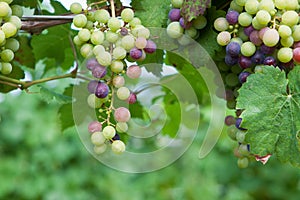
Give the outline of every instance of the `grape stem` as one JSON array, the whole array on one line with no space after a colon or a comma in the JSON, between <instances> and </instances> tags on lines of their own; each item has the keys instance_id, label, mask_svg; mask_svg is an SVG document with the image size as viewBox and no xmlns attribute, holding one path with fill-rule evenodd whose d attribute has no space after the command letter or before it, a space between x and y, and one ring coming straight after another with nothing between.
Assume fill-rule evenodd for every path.
<instances>
[{"instance_id":1,"label":"grape stem","mask_svg":"<svg viewBox=\"0 0 300 200\"><path fill-rule=\"evenodd\" d=\"M112 17L115 18L116 16L115 7L114 0L110 0L111 12Z\"/></svg>"}]
</instances>

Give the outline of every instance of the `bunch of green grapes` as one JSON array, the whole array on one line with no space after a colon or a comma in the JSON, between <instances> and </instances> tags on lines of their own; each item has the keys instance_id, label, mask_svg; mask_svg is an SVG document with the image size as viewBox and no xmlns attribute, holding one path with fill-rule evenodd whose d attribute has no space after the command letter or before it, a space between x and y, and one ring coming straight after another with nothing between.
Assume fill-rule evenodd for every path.
<instances>
[{"instance_id":1,"label":"bunch of green grapes","mask_svg":"<svg viewBox=\"0 0 300 200\"><path fill-rule=\"evenodd\" d=\"M131 117L129 109L125 107L120 107L116 108L114 103L116 99L132 104L137 101L137 96L125 86L125 76L131 79L136 79L140 77L142 71L139 65L126 63L145 60L146 54L150 54L156 52L156 44L150 38L150 30L143 26L140 19L134 16L133 10L129 8L122 10L120 17L111 16L107 10L103 9L92 11L83 10L79 3L72 3L70 10L76 15L73 20L74 25L79 29L78 35L74 37L74 42L79 49L81 54L86 60L86 68L90 70L94 80L90 81L88 85L88 90L90 94L87 100L88 104L99 112L101 118L97 121L91 122L88 129L91 134L91 141L94 145L94 151L98 154L105 152L108 144L111 144L112 151L118 155L125 151L125 143L121 140L122 134L126 134L128 127L127 123Z\"/></svg>"},{"instance_id":2,"label":"bunch of green grapes","mask_svg":"<svg viewBox=\"0 0 300 200\"><path fill-rule=\"evenodd\" d=\"M214 25L215 29L219 32L217 39L218 44L225 47L226 51L224 62L217 63L222 75L226 88L226 92L225 96L228 108L235 109L236 105L236 99L238 95L238 90L243 83L247 81L247 77L254 73L260 73L265 65L269 65L280 68L288 73L293 68L295 64L300 63L300 31L299 10L300 6L298 0L240 0L233 0L225 17L220 17L215 20ZM226 118L225 123L230 126L229 130L229 134L231 138L238 141L240 146L245 145L244 140L245 130L239 125L243 119L239 118L240 111L237 110L237 117L229 116ZM239 161L239 165L246 166L244 157L242 157L243 161Z\"/></svg>"},{"instance_id":3,"label":"bunch of green grapes","mask_svg":"<svg viewBox=\"0 0 300 200\"><path fill-rule=\"evenodd\" d=\"M12 62L13 61L15 52L18 50L20 45L17 39L15 39L16 36L22 25L20 18L21 16L22 18L23 12L22 7L18 5L9 5L14 1L12 0L8 0L4 1L0 1L0 25L1 23L0 31L0 73L4 75L7 75L11 73L13 69Z\"/></svg>"},{"instance_id":4,"label":"bunch of green grapes","mask_svg":"<svg viewBox=\"0 0 300 200\"><path fill-rule=\"evenodd\" d=\"M207 20L205 16L201 15L191 21L185 21L185 20L181 13L181 9L183 4L183 0L173 0L171 1L172 5L172 9L169 12L168 16L169 20L169 23L167 28L167 32L168 36L177 40L179 44L184 46L190 44L190 43L192 39L196 39L200 36L200 32L199 30L203 29L207 24Z\"/></svg>"}]
</instances>

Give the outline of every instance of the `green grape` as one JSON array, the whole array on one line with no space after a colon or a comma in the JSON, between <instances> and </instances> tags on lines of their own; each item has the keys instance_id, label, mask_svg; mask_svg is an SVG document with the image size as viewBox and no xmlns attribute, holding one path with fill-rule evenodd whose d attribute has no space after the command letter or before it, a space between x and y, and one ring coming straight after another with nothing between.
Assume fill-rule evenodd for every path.
<instances>
[{"instance_id":1,"label":"green grape","mask_svg":"<svg viewBox=\"0 0 300 200\"><path fill-rule=\"evenodd\" d=\"M125 84L125 80L123 76L115 76L113 79L113 83L114 87L119 88L124 86Z\"/></svg>"},{"instance_id":2,"label":"green grape","mask_svg":"<svg viewBox=\"0 0 300 200\"><path fill-rule=\"evenodd\" d=\"M146 38L142 37L137 37L135 42L135 46L139 49L144 49L146 47L147 43L147 42Z\"/></svg>"},{"instance_id":3,"label":"green grape","mask_svg":"<svg viewBox=\"0 0 300 200\"><path fill-rule=\"evenodd\" d=\"M236 101L234 100L230 100L232 101L227 101L226 104L227 108L230 109L236 109Z\"/></svg>"},{"instance_id":4,"label":"green grape","mask_svg":"<svg viewBox=\"0 0 300 200\"><path fill-rule=\"evenodd\" d=\"M236 138L238 142L243 143L245 139L246 133L245 131L239 130L238 130L236 134Z\"/></svg>"},{"instance_id":5,"label":"green grape","mask_svg":"<svg viewBox=\"0 0 300 200\"><path fill-rule=\"evenodd\" d=\"M293 31L292 36L295 42L296 42L300 41L300 25L297 25L293 27Z\"/></svg>"},{"instance_id":6,"label":"green grape","mask_svg":"<svg viewBox=\"0 0 300 200\"><path fill-rule=\"evenodd\" d=\"M135 17L129 22L129 25L133 28L134 28L139 25L141 25L141 20L139 18Z\"/></svg>"},{"instance_id":7,"label":"green grape","mask_svg":"<svg viewBox=\"0 0 300 200\"><path fill-rule=\"evenodd\" d=\"M292 11L291 10L284 12L282 15L282 16L281 20L282 24L292 27L297 24L298 24L299 20L299 16L297 12L296 11Z\"/></svg>"},{"instance_id":8,"label":"green grape","mask_svg":"<svg viewBox=\"0 0 300 200\"><path fill-rule=\"evenodd\" d=\"M258 22L256 17L254 17L252 21L252 26L257 30L259 30L265 27L266 25L261 24Z\"/></svg>"},{"instance_id":9,"label":"green grape","mask_svg":"<svg viewBox=\"0 0 300 200\"><path fill-rule=\"evenodd\" d=\"M86 13L87 20L94 23L95 21L96 23L95 17L95 13L93 11L89 11L91 12Z\"/></svg>"},{"instance_id":10,"label":"green grape","mask_svg":"<svg viewBox=\"0 0 300 200\"><path fill-rule=\"evenodd\" d=\"M139 28L137 31L136 37L142 37L148 39L150 36L150 30L148 28L142 27L143 28Z\"/></svg>"},{"instance_id":11,"label":"green grape","mask_svg":"<svg viewBox=\"0 0 300 200\"><path fill-rule=\"evenodd\" d=\"M16 35L17 31L17 27L12 23L11 22L7 22L2 25L2 30L4 33L6 38L9 38L15 35Z\"/></svg>"},{"instance_id":12,"label":"green grape","mask_svg":"<svg viewBox=\"0 0 300 200\"><path fill-rule=\"evenodd\" d=\"M232 125L228 127L227 130L227 134L232 140L236 141L236 134L238 130L235 126L236 125Z\"/></svg>"},{"instance_id":13,"label":"green grape","mask_svg":"<svg viewBox=\"0 0 300 200\"><path fill-rule=\"evenodd\" d=\"M74 26L76 26L78 28L82 28L86 26L87 22L87 17L83 14L79 14L77 15L73 18L73 22Z\"/></svg>"},{"instance_id":14,"label":"green grape","mask_svg":"<svg viewBox=\"0 0 300 200\"><path fill-rule=\"evenodd\" d=\"M5 44L5 48L8 49L12 50L14 52L18 51L20 46L20 44L18 40L14 38L11 38L7 39ZM1 30L0 32L0 44L1 42L1 37L4 37L3 36L4 34ZM2 34L3 34L2 36L1 35Z\"/></svg>"},{"instance_id":15,"label":"green grape","mask_svg":"<svg viewBox=\"0 0 300 200\"><path fill-rule=\"evenodd\" d=\"M282 49L281 47L277 53L277 57L280 62L287 63L292 60L293 56L293 51L292 49L287 47L283 47Z\"/></svg>"},{"instance_id":16,"label":"green grape","mask_svg":"<svg viewBox=\"0 0 300 200\"><path fill-rule=\"evenodd\" d=\"M275 6L273 0L261 0L259 4L259 10L263 10L269 12L267 13L271 13L275 8Z\"/></svg>"},{"instance_id":17,"label":"green grape","mask_svg":"<svg viewBox=\"0 0 300 200\"><path fill-rule=\"evenodd\" d=\"M132 49L134 47L135 43L135 38L131 35L127 35L123 37L121 41L122 45L123 48L128 51Z\"/></svg>"},{"instance_id":18,"label":"green grape","mask_svg":"<svg viewBox=\"0 0 300 200\"><path fill-rule=\"evenodd\" d=\"M85 26L83 27L89 30L92 30L94 27L94 23L93 22L88 20Z\"/></svg>"},{"instance_id":19,"label":"green grape","mask_svg":"<svg viewBox=\"0 0 300 200\"><path fill-rule=\"evenodd\" d=\"M106 24L110 18L110 14L107 10L103 9L99 10L98 10L94 12L94 17L96 21L102 23Z\"/></svg>"},{"instance_id":20,"label":"green grape","mask_svg":"<svg viewBox=\"0 0 300 200\"><path fill-rule=\"evenodd\" d=\"M250 14L246 12L242 12L242 14L241 12L238 18L238 21L240 25L247 27L247 26L251 25L253 17L252 19L252 15L250 15Z\"/></svg>"},{"instance_id":21,"label":"green grape","mask_svg":"<svg viewBox=\"0 0 300 200\"><path fill-rule=\"evenodd\" d=\"M250 0L246 1L245 5L245 9L247 13L252 14L256 14L258 10L259 2L256 0Z\"/></svg>"},{"instance_id":22,"label":"green grape","mask_svg":"<svg viewBox=\"0 0 300 200\"><path fill-rule=\"evenodd\" d=\"M278 31L275 29L270 29L266 31L263 36L263 41L266 46L272 47L277 45L279 41L280 37Z\"/></svg>"},{"instance_id":23,"label":"green grape","mask_svg":"<svg viewBox=\"0 0 300 200\"><path fill-rule=\"evenodd\" d=\"M235 0L235 3L240 6L245 6L245 4L247 0Z\"/></svg>"},{"instance_id":24,"label":"green grape","mask_svg":"<svg viewBox=\"0 0 300 200\"><path fill-rule=\"evenodd\" d=\"M130 90L126 87L121 87L119 88L118 88L117 92L117 96L120 100L124 100L128 99L128 98L130 95Z\"/></svg>"},{"instance_id":25,"label":"green grape","mask_svg":"<svg viewBox=\"0 0 300 200\"><path fill-rule=\"evenodd\" d=\"M82 7L80 3L74 2L76 3L72 3L70 7L70 11L74 14L78 14L82 12Z\"/></svg>"},{"instance_id":26,"label":"green grape","mask_svg":"<svg viewBox=\"0 0 300 200\"><path fill-rule=\"evenodd\" d=\"M81 29L78 33L78 36L81 41L86 42L90 40L91 36L91 34L89 30L84 28L85 29Z\"/></svg>"},{"instance_id":27,"label":"green grape","mask_svg":"<svg viewBox=\"0 0 300 200\"><path fill-rule=\"evenodd\" d=\"M107 148L107 145L105 144L101 144L103 145L98 145L94 146L94 152L97 154L101 154L105 152Z\"/></svg>"},{"instance_id":28,"label":"green grape","mask_svg":"<svg viewBox=\"0 0 300 200\"><path fill-rule=\"evenodd\" d=\"M12 13L12 11L8 3L4 2L0 2L0 17L5 17L10 16L8 15Z\"/></svg>"},{"instance_id":29,"label":"green grape","mask_svg":"<svg viewBox=\"0 0 300 200\"><path fill-rule=\"evenodd\" d=\"M118 122L116 125L116 130L121 133L124 133L128 131L128 126L126 122Z\"/></svg>"},{"instance_id":30,"label":"green grape","mask_svg":"<svg viewBox=\"0 0 300 200\"><path fill-rule=\"evenodd\" d=\"M207 20L204 16L200 15L195 19L194 19L192 23L193 23L193 27L197 29L203 29L207 24Z\"/></svg>"},{"instance_id":31,"label":"green grape","mask_svg":"<svg viewBox=\"0 0 300 200\"><path fill-rule=\"evenodd\" d=\"M105 53L105 49L103 45L97 45L93 48L93 52L95 56L96 56L103 53L104 51Z\"/></svg>"},{"instance_id":32,"label":"green grape","mask_svg":"<svg viewBox=\"0 0 300 200\"><path fill-rule=\"evenodd\" d=\"M74 44L78 46L80 46L84 44L84 42L79 39L78 35L76 35L73 39Z\"/></svg>"},{"instance_id":33,"label":"green grape","mask_svg":"<svg viewBox=\"0 0 300 200\"><path fill-rule=\"evenodd\" d=\"M93 54L93 45L89 44L85 43L87 44L82 45L81 49L80 47L80 51L81 55L85 58L88 58L92 56Z\"/></svg>"},{"instance_id":34,"label":"green grape","mask_svg":"<svg viewBox=\"0 0 300 200\"><path fill-rule=\"evenodd\" d=\"M231 86L229 87L234 87L238 85L239 84L239 80L237 75L233 73L230 73L226 75L225 80L226 85Z\"/></svg>"},{"instance_id":35,"label":"green grape","mask_svg":"<svg viewBox=\"0 0 300 200\"><path fill-rule=\"evenodd\" d=\"M227 31L223 31L219 33L217 37L217 43L222 46L226 46L228 43L229 45L229 43L231 39L231 34Z\"/></svg>"},{"instance_id":36,"label":"green grape","mask_svg":"<svg viewBox=\"0 0 300 200\"><path fill-rule=\"evenodd\" d=\"M88 105L92 108L100 108L103 104L104 103L103 99L101 99L95 96L95 94L90 94L87 99L87 101Z\"/></svg>"},{"instance_id":37,"label":"green grape","mask_svg":"<svg viewBox=\"0 0 300 200\"><path fill-rule=\"evenodd\" d=\"M172 7L177 8L181 8L183 4L183 0L171 0Z\"/></svg>"},{"instance_id":38,"label":"green grape","mask_svg":"<svg viewBox=\"0 0 300 200\"><path fill-rule=\"evenodd\" d=\"M123 47L117 46L117 47L113 49L113 58L119 60L123 59L125 58L127 53L125 49Z\"/></svg>"},{"instance_id":39,"label":"green grape","mask_svg":"<svg viewBox=\"0 0 300 200\"><path fill-rule=\"evenodd\" d=\"M292 47L293 43L294 45L294 40L292 36L285 38L281 38L280 42L283 47Z\"/></svg>"},{"instance_id":40,"label":"green grape","mask_svg":"<svg viewBox=\"0 0 300 200\"><path fill-rule=\"evenodd\" d=\"M1 63L1 67L2 65L1 72L2 74L7 75L11 73L13 68L11 64L12 63L2 62Z\"/></svg>"},{"instance_id":41,"label":"green grape","mask_svg":"<svg viewBox=\"0 0 300 200\"><path fill-rule=\"evenodd\" d=\"M22 23L19 17L13 15L10 17L9 18L7 21L12 23L17 27L15 28L20 29L22 25Z\"/></svg>"},{"instance_id":42,"label":"green grape","mask_svg":"<svg viewBox=\"0 0 300 200\"><path fill-rule=\"evenodd\" d=\"M121 28L121 23L119 19L115 17L111 18L108 20L108 26L112 32L115 32Z\"/></svg>"},{"instance_id":43,"label":"green grape","mask_svg":"<svg viewBox=\"0 0 300 200\"><path fill-rule=\"evenodd\" d=\"M102 131L104 137L109 140L113 138L115 136L116 132L115 128L112 126L107 126L103 129L103 133Z\"/></svg>"},{"instance_id":44,"label":"green grape","mask_svg":"<svg viewBox=\"0 0 300 200\"><path fill-rule=\"evenodd\" d=\"M190 37L188 35L184 34L179 38L177 39L178 43L183 46L185 46L191 43L192 41Z\"/></svg>"},{"instance_id":45,"label":"green grape","mask_svg":"<svg viewBox=\"0 0 300 200\"><path fill-rule=\"evenodd\" d=\"M108 66L111 65L112 59L111 54L109 52L105 51L103 52L102 53L97 55L96 58L100 65L104 66Z\"/></svg>"},{"instance_id":46,"label":"green grape","mask_svg":"<svg viewBox=\"0 0 300 200\"><path fill-rule=\"evenodd\" d=\"M111 31L110 31L106 32L106 33L105 37L107 41L111 43L115 43L119 38L119 34L116 33Z\"/></svg>"},{"instance_id":47,"label":"green grape","mask_svg":"<svg viewBox=\"0 0 300 200\"><path fill-rule=\"evenodd\" d=\"M295 10L299 9L299 7L298 0L288 0L288 1L285 6L285 9L288 10Z\"/></svg>"},{"instance_id":48,"label":"green grape","mask_svg":"<svg viewBox=\"0 0 300 200\"><path fill-rule=\"evenodd\" d=\"M100 45L104 42L105 36L103 32L101 31L95 30L97 31L94 31L91 35L91 40L92 44L96 45Z\"/></svg>"},{"instance_id":49,"label":"green grape","mask_svg":"<svg viewBox=\"0 0 300 200\"><path fill-rule=\"evenodd\" d=\"M276 8L281 9L279 10L284 10L286 5L286 0L275 0L274 5L275 3Z\"/></svg>"},{"instance_id":50,"label":"green grape","mask_svg":"<svg viewBox=\"0 0 300 200\"><path fill-rule=\"evenodd\" d=\"M241 54L248 57L252 56L256 51L256 47L255 46L252 42L248 41L248 42L243 43L241 47Z\"/></svg>"},{"instance_id":51,"label":"green grape","mask_svg":"<svg viewBox=\"0 0 300 200\"><path fill-rule=\"evenodd\" d=\"M122 61L118 60L114 60L114 62L113 60L111 64L110 68L111 66L111 71L115 73L121 73L123 71L124 67L124 65Z\"/></svg>"},{"instance_id":52,"label":"green grape","mask_svg":"<svg viewBox=\"0 0 300 200\"><path fill-rule=\"evenodd\" d=\"M290 27L286 25L280 25L278 29L278 32L281 38L287 38L291 36L292 35L292 31Z\"/></svg>"},{"instance_id":53,"label":"green grape","mask_svg":"<svg viewBox=\"0 0 300 200\"><path fill-rule=\"evenodd\" d=\"M105 143L106 139L103 135L102 132L94 132L91 136L91 140L92 144L97 145L103 145Z\"/></svg>"},{"instance_id":54,"label":"green grape","mask_svg":"<svg viewBox=\"0 0 300 200\"><path fill-rule=\"evenodd\" d=\"M129 8L125 8L121 13L121 18L122 18L124 22L129 22L134 18L134 14L133 10Z\"/></svg>"},{"instance_id":55,"label":"green grape","mask_svg":"<svg viewBox=\"0 0 300 200\"><path fill-rule=\"evenodd\" d=\"M239 145L238 149L238 153L242 155L243 156L249 156L250 154L250 152L248 150L248 145L246 144L243 144Z\"/></svg>"},{"instance_id":56,"label":"green grape","mask_svg":"<svg viewBox=\"0 0 300 200\"><path fill-rule=\"evenodd\" d=\"M126 147L124 143L120 140L115 140L114 142L113 140L112 147L112 151L116 154L121 154L125 151Z\"/></svg>"},{"instance_id":57,"label":"green grape","mask_svg":"<svg viewBox=\"0 0 300 200\"><path fill-rule=\"evenodd\" d=\"M6 49L2 51L0 55L1 55L1 60L4 62L10 62L12 61L14 57L14 53L13 51L9 49Z\"/></svg>"},{"instance_id":58,"label":"green grape","mask_svg":"<svg viewBox=\"0 0 300 200\"><path fill-rule=\"evenodd\" d=\"M263 25L267 25L271 20L271 15L265 10L259 10L256 14L256 19L258 22L259 23Z\"/></svg>"},{"instance_id":59,"label":"green grape","mask_svg":"<svg viewBox=\"0 0 300 200\"><path fill-rule=\"evenodd\" d=\"M196 39L198 36L198 32L196 28L192 27L190 27L190 28L185 30L185 34L186 34L190 37L194 39Z\"/></svg>"},{"instance_id":60,"label":"green grape","mask_svg":"<svg viewBox=\"0 0 300 200\"><path fill-rule=\"evenodd\" d=\"M235 65L231 67L232 74L233 73L238 74L242 72L243 69L238 65Z\"/></svg>"},{"instance_id":61,"label":"green grape","mask_svg":"<svg viewBox=\"0 0 300 200\"><path fill-rule=\"evenodd\" d=\"M243 43L242 39L238 37L234 37L236 38L232 38L230 42L235 42L239 44L241 46Z\"/></svg>"},{"instance_id":62,"label":"green grape","mask_svg":"<svg viewBox=\"0 0 300 200\"><path fill-rule=\"evenodd\" d=\"M247 168L249 164L249 161L247 157L242 157L244 158L238 158L237 164L239 168Z\"/></svg>"},{"instance_id":63,"label":"green grape","mask_svg":"<svg viewBox=\"0 0 300 200\"><path fill-rule=\"evenodd\" d=\"M1 29L0 32L0 43L1 45L4 41L5 43L5 34Z\"/></svg>"},{"instance_id":64,"label":"green grape","mask_svg":"<svg viewBox=\"0 0 300 200\"><path fill-rule=\"evenodd\" d=\"M169 37L176 39L182 36L183 34L184 29L181 26L179 22L175 21L173 22L172 22L168 25L167 29L167 33Z\"/></svg>"},{"instance_id":65,"label":"green grape","mask_svg":"<svg viewBox=\"0 0 300 200\"><path fill-rule=\"evenodd\" d=\"M231 1L230 5L230 9L233 10L237 11L238 12L242 12L243 10L243 6L241 6L237 4L236 3L235 1Z\"/></svg>"},{"instance_id":66,"label":"green grape","mask_svg":"<svg viewBox=\"0 0 300 200\"><path fill-rule=\"evenodd\" d=\"M22 6L16 5L12 5L11 7L12 11L12 15L18 16L20 19L23 15L23 10Z\"/></svg>"}]
</instances>

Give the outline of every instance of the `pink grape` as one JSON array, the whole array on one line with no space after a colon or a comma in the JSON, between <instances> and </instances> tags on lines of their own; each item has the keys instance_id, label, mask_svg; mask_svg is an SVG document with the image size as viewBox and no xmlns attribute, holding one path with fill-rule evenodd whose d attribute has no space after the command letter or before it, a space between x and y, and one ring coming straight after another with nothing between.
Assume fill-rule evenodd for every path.
<instances>
[{"instance_id":1,"label":"pink grape","mask_svg":"<svg viewBox=\"0 0 300 200\"><path fill-rule=\"evenodd\" d=\"M102 124L98 121L95 121L91 122L88 126L88 130L90 133L99 132L102 130Z\"/></svg>"},{"instance_id":2,"label":"pink grape","mask_svg":"<svg viewBox=\"0 0 300 200\"><path fill-rule=\"evenodd\" d=\"M135 59L136 60L140 59L143 55L143 54L142 50L139 49L135 47L130 50L130 54L131 58Z\"/></svg>"},{"instance_id":3,"label":"pink grape","mask_svg":"<svg viewBox=\"0 0 300 200\"><path fill-rule=\"evenodd\" d=\"M135 93L130 93L130 95L127 100L127 101L129 104L133 104L136 103L137 99L137 97Z\"/></svg>"},{"instance_id":4,"label":"pink grape","mask_svg":"<svg viewBox=\"0 0 300 200\"><path fill-rule=\"evenodd\" d=\"M138 65L131 65L131 66L127 68L126 74L129 78L134 79L139 78L141 74L142 70L141 69Z\"/></svg>"},{"instance_id":5,"label":"pink grape","mask_svg":"<svg viewBox=\"0 0 300 200\"><path fill-rule=\"evenodd\" d=\"M145 52L150 54L155 52L157 47L155 43L151 40L148 40L147 43L146 47L144 49Z\"/></svg>"},{"instance_id":6,"label":"pink grape","mask_svg":"<svg viewBox=\"0 0 300 200\"><path fill-rule=\"evenodd\" d=\"M88 70L93 70L95 67L100 66L101 66L96 59L97 58L92 58L88 60L87 59L86 66Z\"/></svg>"},{"instance_id":7,"label":"pink grape","mask_svg":"<svg viewBox=\"0 0 300 200\"><path fill-rule=\"evenodd\" d=\"M96 88L98 84L98 81L94 80L93 80L89 82L87 87L89 92L92 94L95 93Z\"/></svg>"},{"instance_id":8,"label":"pink grape","mask_svg":"<svg viewBox=\"0 0 300 200\"><path fill-rule=\"evenodd\" d=\"M96 67L92 70L92 74L94 77L99 79L104 77L105 76L107 72L106 67L100 65Z\"/></svg>"},{"instance_id":9,"label":"pink grape","mask_svg":"<svg viewBox=\"0 0 300 200\"><path fill-rule=\"evenodd\" d=\"M130 120L131 116L131 115L128 109L124 107L120 107L116 109L114 113L114 119L118 122L128 122Z\"/></svg>"}]
</instances>

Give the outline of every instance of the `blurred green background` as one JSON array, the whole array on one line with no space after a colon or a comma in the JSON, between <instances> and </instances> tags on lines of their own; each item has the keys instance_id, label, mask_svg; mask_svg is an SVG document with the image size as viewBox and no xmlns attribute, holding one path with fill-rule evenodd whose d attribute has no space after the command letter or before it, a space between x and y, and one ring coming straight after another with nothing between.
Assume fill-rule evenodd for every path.
<instances>
[{"instance_id":1,"label":"blurred green background","mask_svg":"<svg viewBox=\"0 0 300 200\"><path fill-rule=\"evenodd\" d=\"M60 133L57 117L58 105L46 103L40 99L39 95L33 94L27 94L15 95L10 94L1 96L0 111L1 120L0 125L0 200L13 199L79 200L85 199L130 200L210 200L219 199L232 200L239 199L243 200L254 199L297 199L300 195L300 169L294 168L288 165L280 164L275 158L271 158L265 167L260 163L251 163L248 169L239 169L236 163L237 159L233 154L233 150L236 145L224 133L211 153L203 160L198 159L198 153L201 142L198 137L189 149L181 158L171 165L161 170L146 174L128 174L116 171L105 166L92 157L84 148L74 128L67 130L64 134Z\"/></svg>"}]
</instances>

